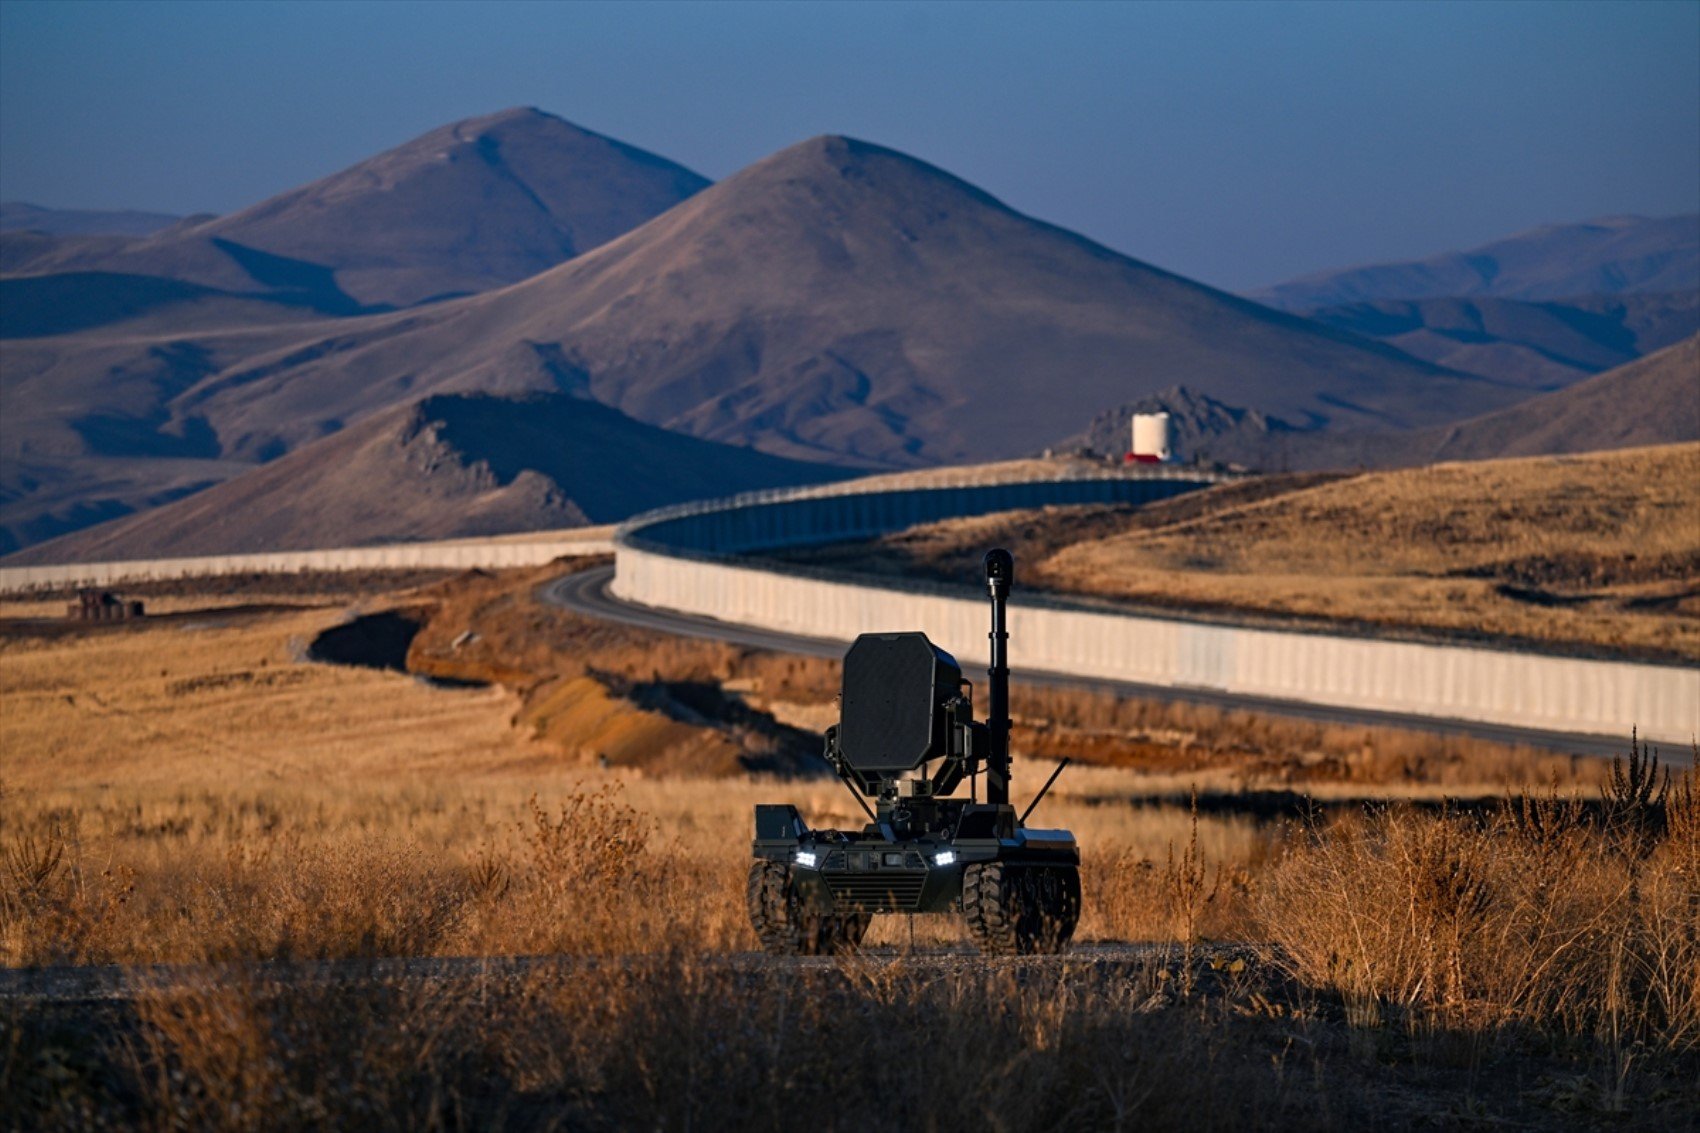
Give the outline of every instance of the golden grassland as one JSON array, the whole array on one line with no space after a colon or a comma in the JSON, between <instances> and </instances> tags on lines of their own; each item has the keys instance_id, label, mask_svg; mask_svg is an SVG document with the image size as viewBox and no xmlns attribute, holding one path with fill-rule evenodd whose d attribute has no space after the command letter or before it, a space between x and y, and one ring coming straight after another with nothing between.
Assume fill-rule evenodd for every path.
<instances>
[{"instance_id":1,"label":"golden grassland","mask_svg":"<svg viewBox=\"0 0 1700 1133\"><path fill-rule=\"evenodd\" d=\"M1073 964L909 962L910 925L881 917L868 941L877 959L747 968L718 961L754 948L741 901L752 805L793 800L815 824L859 825L859 810L836 780L751 773L750 766L805 767L779 714L804 723L836 685L835 666L586 623L528 600L540 574L467 577L405 595L297 609L214 608L152 622L51 633L11 627L0 646L0 964L304 961L355 957L556 954L584 963L523 978L328 987L240 968L143 992L113 1007L0 1007L0 1126L766 1128L1109 1128L1136 1123L1214 1129L1303 1122L1323 1128L1469 1119L1670 1129L1700 1103L1700 817L1692 775L1666 788L1639 760L1613 780L1587 761L1434 737L1325 727L1029 688L1018 692L1017 783L1032 789L1063 754L1079 758L1035 820L1074 829L1084 848L1084 941L1154 941L1175 951L1129 975ZM499 684L444 688L403 672L311 662L306 650L323 631L389 604L427 619L408 654L411 667ZM1206 805L1275 788L1349 798L1488 794L1509 804L1482 810L1334 807L1308 821L1272 822ZM921 920L912 942L924 950L961 946L953 923ZM673 747L663 760L637 750L659 735Z\"/></svg>"},{"instance_id":2,"label":"golden grassland","mask_svg":"<svg viewBox=\"0 0 1700 1133\"><path fill-rule=\"evenodd\" d=\"M966 580L985 546L1003 544L1016 551L1026 585L1145 604L1350 623L1393 631L1404 628L1700 660L1700 443L1581 455L1443 465L1346 477L1269 477L1266 488L1231 485L1141 509L1099 507L1046 509L930 524L866 545L810 551L801 558Z\"/></svg>"},{"instance_id":3,"label":"golden grassland","mask_svg":"<svg viewBox=\"0 0 1700 1133\"><path fill-rule=\"evenodd\" d=\"M56 831L68 851L59 874L103 919L101 932L64 939L43 921L41 937L6 936L7 963L205 960L237 955L360 954L359 936L305 946L287 911L267 915L271 937L238 943L220 938L221 929L251 931L217 910L185 905L183 888L210 898L215 875L251 895L267 889L286 902L307 875L348 853L355 858L340 882L348 899L360 893L360 873L385 844L407 861L465 870L511 859L538 833L532 804L613 790L713 882L690 927L702 947L751 946L740 898L751 810L757 801L793 800L817 823L851 825L860 813L837 780L685 777L621 768L533 736L519 696L499 686L444 689L404 673L310 662L305 653L314 636L344 619L342 610L324 609L131 626L54 639L10 638L0 645L0 750L5 753L0 811L8 831L45 846ZM1184 812L1161 808L1133 822L1124 807L1102 805L1136 790L1134 778L1101 767L1065 787L1045 808L1048 820L1072 823L1108 852L1150 861L1185 827ZM1249 819L1209 819L1204 837L1217 858L1241 860L1269 841ZM522 948L523 940L447 936L425 949L441 953ZM1035 785L1052 765L1037 759L1019 773ZM637 932L631 947L662 946L675 938ZM1126 935L1105 924L1099 935Z\"/></svg>"}]
</instances>

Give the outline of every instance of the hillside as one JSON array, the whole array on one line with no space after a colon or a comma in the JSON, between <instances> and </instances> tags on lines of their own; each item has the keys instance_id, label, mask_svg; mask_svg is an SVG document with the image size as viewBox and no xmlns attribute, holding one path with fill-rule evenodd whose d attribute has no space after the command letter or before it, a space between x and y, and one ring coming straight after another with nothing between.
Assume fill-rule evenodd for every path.
<instances>
[{"instance_id":1,"label":"hillside","mask_svg":"<svg viewBox=\"0 0 1700 1133\"><path fill-rule=\"evenodd\" d=\"M1700 661L1700 442L1577 456L1487 461L1346 476L1292 475L1250 479L1147 506L1055 508L928 524L869 543L797 552L794 560L960 582L971 578L986 546L1004 545L1016 553L1024 586L1160 610L1452 639L1487 640Z\"/></svg>"},{"instance_id":2,"label":"hillside","mask_svg":"<svg viewBox=\"0 0 1700 1133\"><path fill-rule=\"evenodd\" d=\"M1457 425L1426 431L1422 437L1434 439L1430 460L1477 460L1495 457L1571 453L1700 440L1700 334L1684 342L1566 388Z\"/></svg>"},{"instance_id":3,"label":"hillside","mask_svg":"<svg viewBox=\"0 0 1700 1133\"><path fill-rule=\"evenodd\" d=\"M233 292L283 292L331 313L404 306L513 283L611 240L703 188L708 181L672 162L533 109L517 109L447 125L333 175L226 216L190 221L118 248L73 244L37 251L10 269L41 273L78 270L158 277Z\"/></svg>"},{"instance_id":4,"label":"hillside","mask_svg":"<svg viewBox=\"0 0 1700 1133\"><path fill-rule=\"evenodd\" d=\"M1539 390L1555 389L1674 344L1700 330L1700 291L1670 293L1605 295L1538 303L1488 298L1465 299L1389 300L1349 304L1309 312L1309 317L1337 328L1376 339L1435 364Z\"/></svg>"},{"instance_id":5,"label":"hillside","mask_svg":"<svg viewBox=\"0 0 1700 1133\"><path fill-rule=\"evenodd\" d=\"M605 406L564 395L539 394L515 399L477 395L432 397L386 412L189 498L42 543L6 560L11 563L103 560L294 549L475 536L613 522L664 504L761 488L818 482L846 476L847 470L800 463L668 433L631 420Z\"/></svg>"},{"instance_id":6,"label":"hillside","mask_svg":"<svg viewBox=\"0 0 1700 1133\"><path fill-rule=\"evenodd\" d=\"M1567 297L1638 292L1693 292L1700 289L1700 213L1665 218L1611 217L1581 223L1547 225L1461 252L1451 252L1419 260L1319 272L1250 293L1253 299L1287 310L1304 312L1351 303L1457 297L1490 297L1523 300L1561 300Z\"/></svg>"}]
</instances>

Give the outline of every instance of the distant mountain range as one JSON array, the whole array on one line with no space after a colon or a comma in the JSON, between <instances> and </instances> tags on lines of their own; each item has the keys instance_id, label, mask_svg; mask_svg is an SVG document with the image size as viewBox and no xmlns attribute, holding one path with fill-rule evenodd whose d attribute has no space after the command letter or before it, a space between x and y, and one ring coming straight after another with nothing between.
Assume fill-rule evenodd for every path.
<instances>
[{"instance_id":1,"label":"distant mountain range","mask_svg":"<svg viewBox=\"0 0 1700 1133\"><path fill-rule=\"evenodd\" d=\"M1250 293L1251 299L1286 310L1303 313L1347 304L1442 298L1491 298L1537 301L1610 294L1700 291L1700 213L1665 218L1611 217L1581 223L1547 225L1462 252L1445 253L1422 260L1320 272Z\"/></svg>"},{"instance_id":2,"label":"distant mountain range","mask_svg":"<svg viewBox=\"0 0 1700 1133\"><path fill-rule=\"evenodd\" d=\"M22 230L57 236L119 236L136 237L147 236L178 223L182 218L176 215L130 210L73 210L48 208L24 202L2 202L0 206L0 231Z\"/></svg>"},{"instance_id":3,"label":"distant mountain range","mask_svg":"<svg viewBox=\"0 0 1700 1133\"><path fill-rule=\"evenodd\" d=\"M480 533L609 517L654 502L833 475L832 468L903 467L1024 455L1106 411L1183 387L1191 412L1228 460L1221 420L1254 454L1268 435L1321 454L1334 437L1405 436L1500 410L1691 331L1696 304L1675 296L1553 303L1364 301L1303 318L1199 285L1018 213L947 172L878 145L832 136L797 144L714 186L677 165L530 109L448 125L346 171L224 218L190 218L147 237L0 233L0 378L7 426L0 433L0 552L60 538L40 554L165 553ZM1496 345L1513 360L1485 377L1477 359ZM557 434L569 451L601 453L587 465L550 452Z\"/></svg>"},{"instance_id":4,"label":"distant mountain range","mask_svg":"<svg viewBox=\"0 0 1700 1133\"><path fill-rule=\"evenodd\" d=\"M1388 343L1407 353L1445 367L1510 382L1535 390L1555 389L1661 349L1700 331L1700 291L1600 295L1558 302L1531 302L1486 298L1469 299L1385 300L1325 308L1309 313L1319 322Z\"/></svg>"}]
</instances>

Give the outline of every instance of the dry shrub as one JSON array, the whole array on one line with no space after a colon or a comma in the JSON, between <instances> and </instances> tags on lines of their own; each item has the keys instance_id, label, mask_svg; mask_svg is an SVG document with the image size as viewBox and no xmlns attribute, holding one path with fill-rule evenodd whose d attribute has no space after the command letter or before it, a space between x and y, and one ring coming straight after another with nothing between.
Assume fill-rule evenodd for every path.
<instances>
[{"instance_id":1,"label":"dry shrub","mask_svg":"<svg viewBox=\"0 0 1700 1133\"><path fill-rule=\"evenodd\" d=\"M499 892L479 903L479 921L470 935L484 950L515 952L643 952L678 940L679 933L670 923L680 912L676 895L668 893L679 880L666 855L653 850L654 820L626 804L613 785L595 789L575 788L553 812L533 797L516 829L517 847L474 866L483 877L495 870L505 877Z\"/></svg>"},{"instance_id":2,"label":"dry shrub","mask_svg":"<svg viewBox=\"0 0 1700 1133\"><path fill-rule=\"evenodd\" d=\"M432 954L458 924L470 889L463 876L408 840L371 834L326 845L307 843L291 834L253 847L233 846L221 871L203 880L201 908L184 912L210 918L200 925L203 958L217 960L259 958L300 959Z\"/></svg>"},{"instance_id":3,"label":"dry shrub","mask_svg":"<svg viewBox=\"0 0 1700 1133\"><path fill-rule=\"evenodd\" d=\"M1574 1034L1596 1034L1616 1045L1637 1040L1687 1050L1700 1042L1700 883L1691 768L1670 800L1656 794L1608 794L1603 807L1591 810L1554 792L1545 799L1522 797L1489 819L1388 809L1358 822L1315 831L1262 880L1257 901L1262 929L1305 982L1338 992L1369 1019L1388 1009L1407 1018L1475 1030L1527 1024ZM1623 781L1634 785L1654 769L1642 766Z\"/></svg>"},{"instance_id":4,"label":"dry shrub","mask_svg":"<svg viewBox=\"0 0 1700 1133\"><path fill-rule=\"evenodd\" d=\"M134 888L133 874L127 868L107 866L90 879L81 860L77 813L55 810L33 817L34 821L14 824L9 832L0 827L0 963L79 963L100 954L100 942L123 919Z\"/></svg>"}]
</instances>

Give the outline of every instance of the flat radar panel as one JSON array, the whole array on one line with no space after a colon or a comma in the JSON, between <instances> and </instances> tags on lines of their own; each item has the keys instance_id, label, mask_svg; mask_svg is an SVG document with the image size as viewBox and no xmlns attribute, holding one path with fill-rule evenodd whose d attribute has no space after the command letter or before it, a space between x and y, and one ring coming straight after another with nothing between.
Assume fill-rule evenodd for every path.
<instances>
[{"instance_id":1,"label":"flat radar panel","mask_svg":"<svg viewBox=\"0 0 1700 1133\"><path fill-rule=\"evenodd\" d=\"M839 740L840 750L850 766L865 775L915 770L928 760L945 755L946 730L942 705L958 693L962 677L956 661L918 632L860 635L845 656Z\"/></svg>"}]
</instances>

